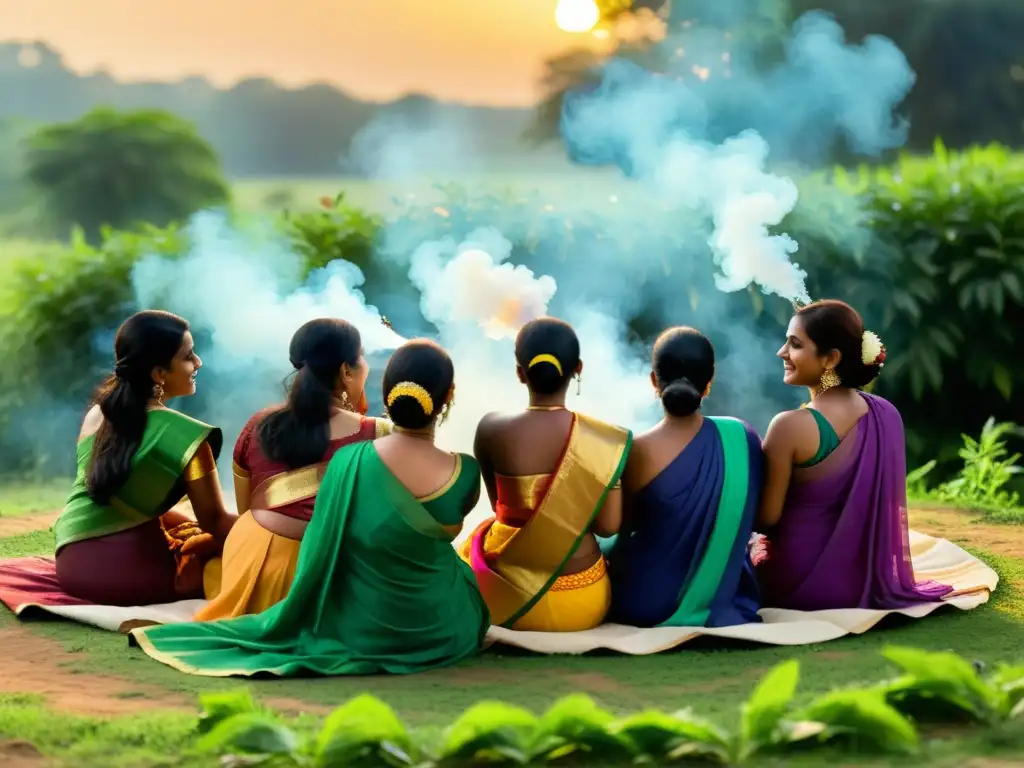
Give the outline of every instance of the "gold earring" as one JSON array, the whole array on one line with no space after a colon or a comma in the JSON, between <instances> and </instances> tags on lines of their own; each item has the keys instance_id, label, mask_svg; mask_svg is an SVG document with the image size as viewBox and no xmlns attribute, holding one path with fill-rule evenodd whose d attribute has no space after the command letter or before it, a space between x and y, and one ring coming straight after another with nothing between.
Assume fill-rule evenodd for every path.
<instances>
[{"instance_id":1,"label":"gold earring","mask_svg":"<svg viewBox=\"0 0 1024 768\"><path fill-rule=\"evenodd\" d=\"M346 410L351 410L349 399L347 392L343 390L341 394L340 401L342 408Z\"/></svg>"},{"instance_id":2,"label":"gold earring","mask_svg":"<svg viewBox=\"0 0 1024 768\"><path fill-rule=\"evenodd\" d=\"M712 384L713 383L709 382L704 391L702 395L702 398L707 398L710 394L712 388Z\"/></svg>"},{"instance_id":3,"label":"gold earring","mask_svg":"<svg viewBox=\"0 0 1024 768\"><path fill-rule=\"evenodd\" d=\"M582 379L581 374L576 374L577 388L576 393L578 397L581 393L581 385Z\"/></svg>"},{"instance_id":4,"label":"gold earring","mask_svg":"<svg viewBox=\"0 0 1024 768\"><path fill-rule=\"evenodd\" d=\"M842 383L840 379L833 369L828 369L826 368L821 377L819 387L819 394L823 393L828 390L838 386Z\"/></svg>"},{"instance_id":5,"label":"gold earring","mask_svg":"<svg viewBox=\"0 0 1024 768\"><path fill-rule=\"evenodd\" d=\"M438 422L439 425L443 424L446 421L450 414L451 409L454 404L454 398L443 405L439 415Z\"/></svg>"},{"instance_id":6,"label":"gold earring","mask_svg":"<svg viewBox=\"0 0 1024 768\"><path fill-rule=\"evenodd\" d=\"M163 386L159 383L154 384L152 393L155 400L162 405L165 392Z\"/></svg>"}]
</instances>

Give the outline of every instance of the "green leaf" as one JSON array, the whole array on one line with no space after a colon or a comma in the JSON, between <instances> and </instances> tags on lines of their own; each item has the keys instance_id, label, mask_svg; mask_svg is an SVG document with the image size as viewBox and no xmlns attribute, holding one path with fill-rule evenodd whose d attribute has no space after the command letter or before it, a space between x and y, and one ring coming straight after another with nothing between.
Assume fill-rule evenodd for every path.
<instances>
[{"instance_id":1,"label":"green leaf","mask_svg":"<svg viewBox=\"0 0 1024 768\"><path fill-rule=\"evenodd\" d=\"M1006 367L999 363L994 363L992 373L992 383L1007 402L1011 399L1013 386L1013 378L1011 373Z\"/></svg>"},{"instance_id":2,"label":"green leaf","mask_svg":"<svg viewBox=\"0 0 1024 768\"><path fill-rule=\"evenodd\" d=\"M208 732L219 723L235 715L247 713L254 713L259 711L249 689L243 688L234 690L202 693L199 698L203 711L195 728L200 735Z\"/></svg>"},{"instance_id":3,"label":"green leaf","mask_svg":"<svg viewBox=\"0 0 1024 768\"><path fill-rule=\"evenodd\" d=\"M496 701L486 701L477 704L467 710L450 726L445 735L440 757L442 761L469 761L481 759L497 762L527 763L528 757L528 748L538 723L536 716L522 708Z\"/></svg>"},{"instance_id":4,"label":"green leaf","mask_svg":"<svg viewBox=\"0 0 1024 768\"><path fill-rule=\"evenodd\" d=\"M617 759L633 756L633 749L629 740L609 731L615 720L612 715L599 708L591 698L582 694L573 694L558 701L541 717L536 728L534 739L529 751L531 759L549 758L553 755L564 756L576 751L596 754Z\"/></svg>"},{"instance_id":5,"label":"green leaf","mask_svg":"<svg viewBox=\"0 0 1024 768\"><path fill-rule=\"evenodd\" d=\"M884 692L878 689L854 689L837 691L821 695L794 716L797 721L819 723L824 727L816 738L823 742L838 738L859 743L867 743L887 751L914 753L919 747L919 737L912 723L886 701ZM803 742L807 737L802 734L797 734Z\"/></svg>"},{"instance_id":6,"label":"green leaf","mask_svg":"<svg viewBox=\"0 0 1024 768\"><path fill-rule=\"evenodd\" d=\"M288 755L296 751L299 743L298 737L291 729L277 721L273 716L262 713L251 712L233 715L219 722L197 742L197 749L202 752L241 752L247 754L274 755Z\"/></svg>"},{"instance_id":7,"label":"green leaf","mask_svg":"<svg viewBox=\"0 0 1024 768\"><path fill-rule=\"evenodd\" d=\"M936 652L904 647L889 646L883 650L882 655L901 669L906 675L888 686L887 699L902 711L912 709L916 712L932 703L950 706L976 719L986 721L996 716L1002 706L1002 696L997 687L982 678L969 662L953 652Z\"/></svg>"},{"instance_id":8,"label":"green leaf","mask_svg":"<svg viewBox=\"0 0 1024 768\"><path fill-rule=\"evenodd\" d=\"M744 751L748 754L773 741L777 729L790 708L799 681L800 667L798 660L789 660L774 667L762 678L741 710L740 738L744 746Z\"/></svg>"},{"instance_id":9,"label":"green leaf","mask_svg":"<svg viewBox=\"0 0 1024 768\"><path fill-rule=\"evenodd\" d=\"M674 755L673 760L685 755L694 756L698 755L723 761L728 759L730 748L729 736L709 722L695 717L687 709L671 714L653 710L647 710L619 720L610 730L628 741L637 755L655 760Z\"/></svg>"},{"instance_id":10,"label":"green leaf","mask_svg":"<svg viewBox=\"0 0 1024 768\"><path fill-rule=\"evenodd\" d=\"M395 713L387 704L367 693L349 701L337 709L327 718L317 739L315 757L316 765L326 768L336 765L354 765L364 761L369 764L412 765L413 761L410 756L412 742L404 726Z\"/></svg>"}]
</instances>

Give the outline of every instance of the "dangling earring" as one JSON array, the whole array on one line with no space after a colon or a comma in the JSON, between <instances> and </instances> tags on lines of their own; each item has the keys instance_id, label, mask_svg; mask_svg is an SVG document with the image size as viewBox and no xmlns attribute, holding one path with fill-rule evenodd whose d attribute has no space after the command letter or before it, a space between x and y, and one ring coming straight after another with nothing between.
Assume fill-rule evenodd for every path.
<instances>
[{"instance_id":1,"label":"dangling earring","mask_svg":"<svg viewBox=\"0 0 1024 768\"><path fill-rule=\"evenodd\" d=\"M451 410L454 405L454 397L443 405L439 415L438 421L438 425L442 424L446 421L450 414Z\"/></svg>"},{"instance_id":2,"label":"dangling earring","mask_svg":"<svg viewBox=\"0 0 1024 768\"><path fill-rule=\"evenodd\" d=\"M352 410L347 392L343 390L342 394L341 392L340 402L342 409L347 410Z\"/></svg>"},{"instance_id":3,"label":"dangling earring","mask_svg":"<svg viewBox=\"0 0 1024 768\"><path fill-rule=\"evenodd\" d=\"M582 382L581 374L576 374L577 388L576 394L578 397L581 393L581 380Z\"/></svg>"},{"instance_id":4,"label":"dangling earring","mask_svg":"<svg viewBox=\"0 0 1024 768\"><path fill-rule=\"evenodd\" d=\"M159 404L163 405L163 400L165 392L163 387L160 383L156 383L153 387L152 393L153 397Z\"/></svg>"},{"instance_id":5,"label":"dangling earring","mask_svg":"<svg viewBox=\"0 0 1024 768\"><path fill-rule=\"evenodd\" d=\"M840 379L833 369L825 369L820 379L818 395L819 395L830 389L837 387L842 383Z\"/></svg>"}]
</instances>

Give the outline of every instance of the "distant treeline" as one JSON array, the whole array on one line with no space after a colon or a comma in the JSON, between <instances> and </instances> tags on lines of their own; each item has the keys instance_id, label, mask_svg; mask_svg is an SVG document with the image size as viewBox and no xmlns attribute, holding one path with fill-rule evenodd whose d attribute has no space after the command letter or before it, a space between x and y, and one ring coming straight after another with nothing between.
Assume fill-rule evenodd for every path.
<instances>
[{"instance_id":1,"label":"distant treeline","mask_svg":"<svg viewBox=\"0 0 1024 768\"><path fill-rule=\"evenodd\" d=\"M523 153L523 134L532 114L527 110L444 104L426 96L412 95L390 103L365 102L326 84L288 90L269 79L247 79L228 89L219 89L203 77L192 77L176 82L120 82L104 72L81 76L67 69L59 53L44 44L0 43L0 119L18 119L40 124L74 120L98 105L123 110L154 108L170 111L194 123L219 154L229 176L332 176L376 172L380 163L388 166L390 148L380 146L383 135L405 131L420 137L422 144L439 134L459 135L461 156L500 158ZM429 157L401 158L405 163L428 162ZM446 157L433 157L435 165ZM356 135L363 137L353 145Z\"/></svg>"},{"instance_id":2,"label":"distant treeline","mask_svg":"<svg viewBox=\"0 0 1024 768\"><path fill-rule=\"evenodd\" d=\"M176 82L121 83L103 72L82 77L68 70L58 52L44 44L0 43L0 124L8 117L44 124L75 119L99 105L118 109L161 108L193 122L218 153L229 176L385 175L392 169L439 172L466 170L466 161L487 162L496 168L528 170L530 140L554 138L557 132L558 98L539 111L444 104L418 94L385 104L363 101L326 84L289 90L268 79L250 79L224 90L197 76ZM675 0L672 6L673 21L683 19L730 28L736 25L762 28L767 37L784 41L789 24L804 11L819 9L835 14L852 43L874 33L891 38L907 57L918 79L901 112L910 119L909 149L928 152L937 135L950 147L997 142L1012 147L1024 147L1024 0ZM568 51L551 61L548 82L555 90L582 81L582 70L599 63L591 55ZM547 154L534 154L537 167L545 167L561 156L552 145ZM660 8L665 0L636 0L635 5ZM386 142L396 136L409 136L409 141Z\"/></svg>"}]
</instances>

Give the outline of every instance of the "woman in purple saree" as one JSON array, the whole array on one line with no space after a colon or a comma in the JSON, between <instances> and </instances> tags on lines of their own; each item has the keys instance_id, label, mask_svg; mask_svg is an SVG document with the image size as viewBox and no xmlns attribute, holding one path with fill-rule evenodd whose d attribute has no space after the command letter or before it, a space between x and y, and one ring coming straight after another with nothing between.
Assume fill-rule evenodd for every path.
<instances>
[{"instance_id":1,"label":"woman in purple saree","mask_svg":"<svg viewBox=\"0 0 1024 768\"><path fill-rule=\"evenodd\" d=\"M763 460L759 436L746 424L735 419L704 417L699 411L703 398L709 393L714 372L714 350L709 340L695 329L678 327L666 330L654 345L651 380L666 412L663 421L636 439L622 479L627 506L623 527L615 542L608 545L612 593L611 622L643 627L664 626L723 627L759 621L760 595L748 548L761 491Z\"/></svg>"},{"instance_id":2,"label":"woman in purple saree","mask_svg":"<svg viewBox=\"0 0 1024 768\"><path fill-rule=\"evenodd\" d=\"M801 308L790 322L786 342L777 355L783 360L786 384L809 387L812 401L803 409L781 413L771 422L764 443L767 472L758 525L771 541L771 556L759 570L765 605L798 610L858 608L897 609L918 603L940 601L953 588L933 582L915 582L908 540L905 443L902 420L896 408L885 399L858 391L876 378L885 361L885 349L876 335L865 329L858 313L841 301L819 301Z\"/></svg>"}]
</instances>

